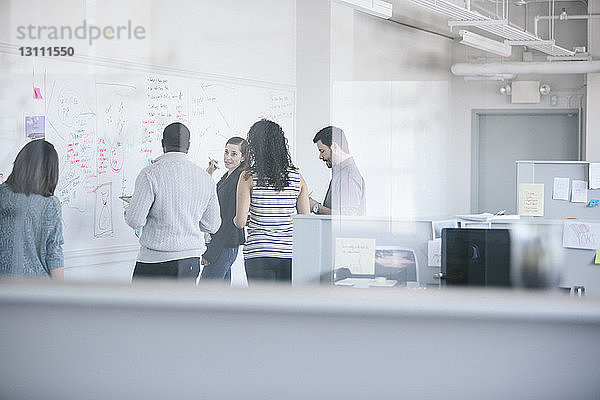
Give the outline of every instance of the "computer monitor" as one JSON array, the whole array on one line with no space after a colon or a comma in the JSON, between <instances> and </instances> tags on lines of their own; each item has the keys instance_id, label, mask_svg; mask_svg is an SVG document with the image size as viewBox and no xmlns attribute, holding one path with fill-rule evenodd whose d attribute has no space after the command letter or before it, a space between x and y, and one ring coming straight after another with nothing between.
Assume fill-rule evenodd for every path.
<instances>
[{"instance_id":1,"label":"computer monitor","mask_svg":"<svg viewBox=\"0 0 600 400\"><path fill-rule=\"evenodd\" d=\"M418 260L413 250L394 246L380 246L375 248L375 276L397 281L399 285L406 285L411 283L418 284Z\"/></svg>"},{"instance_id":2,"label":"computer monitor","mask_svg":"<svg viewBox=\"0 0 600 400\"><path fill-rule=\"evenodd\" d=\"M508 229L479 229L457 228L443 228L442 233L442 245L441 276L443 285L488 286L511 286L510 279L510 238Z\"/></svg>"},{"instance_id":3,"label":"computer monitor","mask_svg":"<svg viewBox=\"0 0 600 400\"><path fill-rule=\"evenodd\" d=\"M334 284L339 285L346 285L350 283L354 285L362 280L366 281L376 280L376 284L380 279L384 278L387 283L385 286L418 286L419 279L418 260L414 250L395 246L376 246L374 254L374 266L372 274L357 273L350 268L344 267L334 270Z\"/></svg>"}]
</instances>

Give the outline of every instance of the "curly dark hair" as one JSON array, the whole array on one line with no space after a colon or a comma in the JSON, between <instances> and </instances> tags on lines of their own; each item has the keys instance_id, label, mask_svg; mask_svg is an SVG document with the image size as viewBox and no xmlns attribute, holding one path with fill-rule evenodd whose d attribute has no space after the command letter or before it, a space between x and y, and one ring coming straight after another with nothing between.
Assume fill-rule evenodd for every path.
<instances>
[{"instance_id":1,"label":"curly dark hair","mask_svg":"<svg viewBox=\"0 0 600 400\"><path fill-rule=\"evenodd\" d=\"M257 178L258 185L265 187L272 187L279 192L289 185L288 168L296 169L291 160L289 152L287 139L280 125L270 120L263 119L253 124L249 130L247 139L248 143L247 171Z\"/></svg>"}]
</instances>

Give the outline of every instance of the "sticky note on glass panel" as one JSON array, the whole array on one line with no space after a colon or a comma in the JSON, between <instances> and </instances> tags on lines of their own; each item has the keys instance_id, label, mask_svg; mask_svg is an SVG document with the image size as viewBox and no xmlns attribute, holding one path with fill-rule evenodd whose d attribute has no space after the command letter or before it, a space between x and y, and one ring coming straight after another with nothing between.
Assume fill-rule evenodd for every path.
<instances>
[{"instance_id":1,"label":"sticky note on glass panel","mask_svg":"<svg viewBox=\"0 0 600 400\"><path fill-rule=\"evenodd\" d=\"M595 263L596 264L600 264L600 250L596 250Z\"/></svg>"},{"instance_id":2,"label":"sticky note on glass panel","mask_svg":"<svg viewBox=\"0 0 600 400\"><path fill-rule=\"evenodd\" d=\"M43 99L41 92L41 89L39 88L34 88L34 95L35 99Z\"/></svg>"}]
</instances>

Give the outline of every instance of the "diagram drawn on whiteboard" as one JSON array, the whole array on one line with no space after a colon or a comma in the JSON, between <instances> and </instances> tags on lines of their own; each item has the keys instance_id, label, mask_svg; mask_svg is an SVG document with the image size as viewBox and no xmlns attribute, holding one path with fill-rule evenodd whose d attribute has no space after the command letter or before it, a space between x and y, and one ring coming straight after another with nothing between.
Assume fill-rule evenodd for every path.
<instances>
[{"instance_id":1,"label":"diagram drawn on whiteboard","mask_svg":"<svg viewBox=\"0 0 600 400\"><path fill-rule=\"evenodd\" d=\"M112 181L99 186L96 190L95 218L94 229L94 236L97 238L113 235L112 206Z\"/></svg>"}]
</instances>

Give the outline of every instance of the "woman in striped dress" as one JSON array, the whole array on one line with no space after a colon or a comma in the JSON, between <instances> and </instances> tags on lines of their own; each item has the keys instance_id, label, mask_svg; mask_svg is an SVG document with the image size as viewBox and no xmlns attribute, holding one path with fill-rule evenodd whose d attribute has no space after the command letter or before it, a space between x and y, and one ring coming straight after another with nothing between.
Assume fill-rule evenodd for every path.
<instances>
[{"instance_id":1,"label":"woman in striped dress","mask_svg":"<svg viewBox=\"0 0 600 400\"><path fill-rule=\"evenodd\" d=\"M286 139L282 129L279 125L271 121L263 119L253 124L248 134L248 145L247 170L239 176L237 192L237 209L234 223L240 229L247 223L247 237L244 249L245 266L249 283L259 280L291 282L292 237L293 229L292 214L309 214L309 203L306 183L296 167L292 164Z\"/></svg>"}]
</instances>

